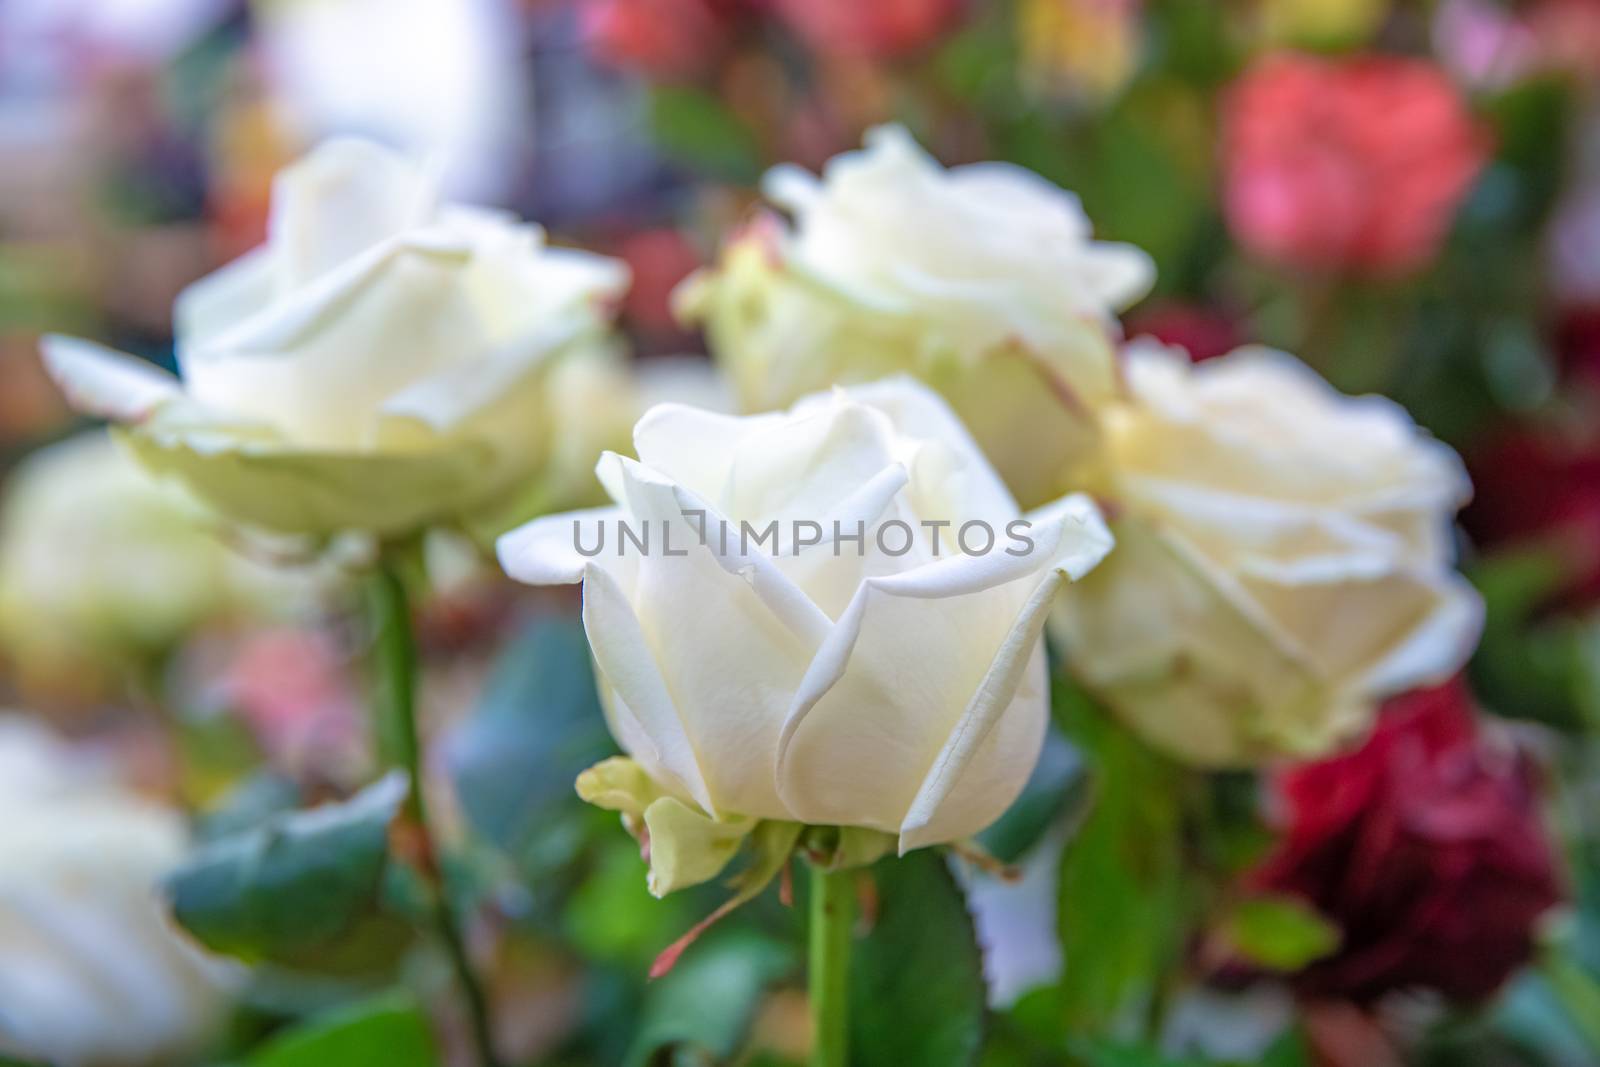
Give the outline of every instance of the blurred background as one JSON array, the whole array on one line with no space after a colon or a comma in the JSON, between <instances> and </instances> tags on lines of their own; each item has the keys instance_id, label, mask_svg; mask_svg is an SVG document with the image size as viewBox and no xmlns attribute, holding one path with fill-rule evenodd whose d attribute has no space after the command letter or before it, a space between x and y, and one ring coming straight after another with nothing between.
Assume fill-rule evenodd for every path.
<instances>
[{"instance_id":1,"label":"blurred background","mask_svg":"<svg viewBox=\"0 0 1600 1067\"><path fill-rule=\"evenodd\" d=\"M361 709L363 641L335 564L276 569L229 551L176 500L153 495L99 437L86 438L39 364L37 340L47 330L93 337L171 367L171 301L182 287L263 240L272 174L331 133L362 133L437 163L452 198L503 206L546 227L555 242L621 256L634 272L621 320L637 360L703 352L702 340L673 321L668 294L752 213L761 172L781 160L815 169L880 121L901 121L944 163L1009 159L1080 195L1099 237L1138 243L1158 262L1157 289L1125 316L1126 330L1185 346L1197 361L1256 340L1294 351L1346 392L1388 394L1466 458L1478 495L1464 516L1463 564L1489 603L1486 638L1469 671L1478 701L1537 753L1562 861L1559 948L1516 976L1487 1014L1407 1001L1397 1007L1411 1063L1583 1065L1600 1062L1600 241L1600 1L1558 0L0 0L0 700L115 761L138 789L223 822L350 791L371 768ZM433 773L457 784L449 818L474 832L459 873L506 1034L521 1063L717 1063L793 1063L805 1041L795 918L772 900L750 907L666 983L642 982L651 957L720 900L715 889L650 901L632 841L570 794L573 774L611 749L561 597L507 587L468 547L443 541L429 548L438 595L421 607ZM1285 1031L1283 1000L1254 996L1192 929L1183 969L1216 985L1138 1033L1163 1052L1066 1051L1026 994L1061 981L1061 954L1034 934L1056 922L1056 876L1084 761L1064 735L1055 737L1031 792L990 843L1005 860L1044 855L1020 886L974 896L988 959L993 1022L986 1064L1392 1063L1367 1014L1324 999ZM259 981L236 1016L219 1063L318 1010L385 989L395 961L356 951L345 973ZM1223 776L1207 787L1254 828L1245 783ZM1167 898L1143 895L1130 929L1144 930ZM424 999L443 979L425 968L404 983ZM1498 900L1453 902L1492 915Z\"/></svg>"}]
</instances>

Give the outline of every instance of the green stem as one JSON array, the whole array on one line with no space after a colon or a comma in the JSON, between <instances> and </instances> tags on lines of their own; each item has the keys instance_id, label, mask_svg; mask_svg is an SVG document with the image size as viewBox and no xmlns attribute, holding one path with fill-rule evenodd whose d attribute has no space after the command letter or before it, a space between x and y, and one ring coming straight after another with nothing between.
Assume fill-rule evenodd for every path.
<instances>
[{"instance_id":1,"label":"green stem","mask_svg":"<svg viewBox=\"0 0 1600 1067\"><path fill-rule=\"evenodd\" d=\"M465 1004L480 1067L499 1067L494 1051L487 999L472 970L459 924L452 908L425 799L416 708L417 657L408 600L403 580L389 561L380 562L370 582L369 602L374 628L374 650L377 672L377 732L379 752L386 765L399 765L406 772L410 786L403 813L414 845L413 863L427 895L431 921L446 950Z\"/></svg>"},{"instance_id":2,"label":"green stem","mask_svg":"<svg viewBox=\"0 0 1600 1067\"><path fill-rule=\"evenodd\" d=\"M813 1029L812 1067L844 1067L847 1063L848 973L855 905L854 874L849 871L830 871L814 864L811 868L809 938L809 990Z\"/></svg>"}]
</instances>

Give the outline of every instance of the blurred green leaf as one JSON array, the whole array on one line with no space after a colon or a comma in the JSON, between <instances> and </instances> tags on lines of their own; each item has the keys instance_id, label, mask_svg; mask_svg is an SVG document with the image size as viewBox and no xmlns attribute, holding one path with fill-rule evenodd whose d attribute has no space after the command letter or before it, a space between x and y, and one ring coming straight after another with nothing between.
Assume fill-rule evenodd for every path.
<instances>
[{"instance_id":1,"label":"blurred green leaf","mask_svg":"<svg viewBox=\"0 0 1600 1067\"><path fill-rule=\"evenodd\" d=\"M575 620L550 618L536 621L501 653L472 716L450 738L448 748L451 774L468 821L476 831L517 860L530 879L568 861L581 839L581 821L587 806L577 799L572 785L580 772L614 752L596 692L588 646L581 624Z\"/></svg>"},{"instance_id":2,"label":"blurred green leaf","mask_svg":"<svg viewBox=\"0 0 1600 1067\"><path fill-rule=\"evenodd\" d=\"M1224 921L1224 935L1231 947L1247 960L1267 968L1287 972L1297 970L1335 950L1341 939L1340 929L1299 899L1283 896L1273 897L1261 896L1240 902Z\"/></svg>"},{"instance_id":3,"label":"blurred green leaf","mask_svg":"<svg viewBox=\"0 0 1600 1067\"><path fill-rule=\"evenodd\" d=\"M1059 1000L1064 1023L1072 1033L1106 1034L1177 965L1186 919L1180 788L1188 781L1186 773L1142 744L1068 681L1057 679L1057 715L1091 761L1093 800L1087 819L1063 852L1057 921L1065 962Z\"/></svg>"},{"instance_id":4,"label":"blurred green leaf","mask_svg":"<svg viewBox=\"0 0 1600 1067\"><path fill-rule=\"evenodd\" d=\"M1046 831L1064 811L1075 810L1087 800L1088 777L1082 754L1056 730L1052 728L1040 757L1021 795L999 819L979 836L979 843L994 857L1003 863L1015 863L1035 845Z\"/></svg>"},{"instance_id":5,"label":"blurred green leaf","mask_svg":"<svg viewBox=\"0 0 1600 1067\"><path fill-rule=\"evenodd\" d=\"M427 1021L416 1003L406 995L389 995L331 1013L280 1034L249 1059L249 1067L436 1067L440 1062Z\"/></svg>"},{"instance_id":6,"label":"blurred green leaf","mask_svg":"<svg viewBox=\"0 0 1600 1067\"><path fill-rule=\"evenodd\" d=\"M788 947L752 934L742 933L736 936L711 937L684 956L671 972L650 986L638 1019L638 1033L625 1062L631 1067L674 1062L677 1056L688 1056L691 1062L722 1062L733 1057L744 1041L767 988L793 970L797 959Z\"/></svg>"},{"instance_id":7,"label":"blurred green leaf","mask_svg":"<svg viewBox=\"0 0 1600 1067\"><path fill-rule=\"evenodd\" d=\"M855 1067L901 1067L910 1063L954 1067L975 1062L982 1043L985 1021L986 992L980 951L964 898L939 853L924 849L902 858L887 858L870 869L877 890L877 920L867 935L855 942L850 975L850 1063Z\"/></svg>"},{"instance_id":8,"label":"blurred green leaf","mask_svg":"<svg viewBox=\"0 0 1600 1067\"><path fill-rule=\"evenodd\" d=\"M761 169L760 151L753 133L719 98L701 90L684 86L655 86L650 93L650 122L658 146L676 161L742 184L753 184Z\"/></svg>"},{"instance_id":9,"label":"blurred green leaf","mask_svg":"<svg viewBox=\"0 0 1600 1067\"><path fill-rule=\"evenodd\" d=\"M394 772L346 802L275 816L256 828L216 840L202 848L167 881L175 919L210 949L244 959L337 970L389 961L405 943L399 920L380 913L380 900L389 857L388 830L408 790L403 776Z\"/></svg>"}]
</instances>

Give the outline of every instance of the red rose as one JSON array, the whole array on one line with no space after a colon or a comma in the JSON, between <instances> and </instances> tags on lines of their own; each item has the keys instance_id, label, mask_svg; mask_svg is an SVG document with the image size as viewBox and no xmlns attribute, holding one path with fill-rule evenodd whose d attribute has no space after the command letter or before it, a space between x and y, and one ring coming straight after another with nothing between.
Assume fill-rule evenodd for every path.
<instances>
[{"instance_id":1,"label":"red rose","mask_svg":"<svg viewBox=\"0 0 1600 1067\"><path fill-rule=\"evenodd\" d=\"M590 51L602 61L620 68L637 70L652 77L667 80L693 78L705 72L723 52L731 34L730 26L740 6L730 0L583 0L579 14L582 35Z\"/></svg>"},{"instance_id":2,"label":"red rose","mask_svg":"<svg viewBox=\"0 0 1600 1067\"><path fill-rule=\"evenodd\" d=\"M1311 965L1294 978L1303 994L1368 1002L1391 990L1422 987L1466 1003L1487 998L1530 956L1536 920L1560 899L1554 854L1543 829L1532 769L1522 754L1488 736L1476 720L1466 688L1458 681L1391 700L1370 740L1354 752L1289 770L1278 783L1288 819L1284 838L1253 880L1258 888L1302 897L1339 925L1344 938L1338 952Z\"/></svg>"},{"instance_id":3,"label":"red rose","mask_svg":"<svg viewBox=\"0 0 1600 1067\"><path fill-rule=\"evenodd\" d=\"M1149 336L1165 344L1180 347L1187 351L1193 361L1198 362L1226 354L1241 344L1243 340L1238 324L1233 318L1207 306L1176 301L1163 301L1130 314L1126 319L1125 332L1128 337Z\"/></svg>"},{"instance_id":4,"label":"red rose","mask_svg":"<svg viewBox=\"0 0 1600 1067\"><path fill-rule=\"evenodd\" d=\"M829 55L881 59L907 54L928 45L952 28L962 12L962 0L775 0L779 16L815 50Z\"/></svg>"},{"instance_id":5,"label":"red rose","mask_svg":"<svg viewBox=\"0 0 1600 1067\"><path fill-rule=\"evenodd\" d=\"M1226 96L1224 130L1225 210L1236 239L1261 257L1297 266L1384 275L1412 270L1432 258L1459 204L1486 159L1487 138L1440 69L1426 61L1375 55L1333 60L1279 53L1255 64Z\"/></svg>"},{"instance_id":6,"label":"red rose","mask_svg":"<svg viewBox=\"0 0 1600 1067\"><path fill-rule=\"evenodd\" d=\"M1476 544L1484 548L1519 547L1540 548L1561 565L1563 573L1553 607L1579 607L1600 601L1600 441L1575 439L1554 432L1519 429L1504 433L1466 454L1475 497L1462 515L1462 523Z\"/></svg>"}]
</instances>

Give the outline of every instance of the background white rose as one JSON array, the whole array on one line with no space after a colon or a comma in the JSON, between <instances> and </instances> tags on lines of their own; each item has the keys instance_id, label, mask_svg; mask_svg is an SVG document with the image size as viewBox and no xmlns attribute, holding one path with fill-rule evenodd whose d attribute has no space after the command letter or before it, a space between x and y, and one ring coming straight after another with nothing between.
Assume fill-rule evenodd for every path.
<instances>
[{"instance_id":1,"label":"background white rose","mask_svg":"<svg viewBox=\"0 0 1600 1067\"><path fill-rule=\"evenodd\" d=\"M1111 559L1062 601L1054 623L1075 672L1149 739L1187 760L1204 764L1242 764L1276 755L1313 756L1365 727L1377 699L1454 673L1471 653L1481 625L1481 601L1452 567L1451 522L1471 494L1456 454L1418 429L1400 406L1380 397L1342 397L1303 364L1283 353L1253 347L1195 366L1179 351L1140 343L1128 352L1127 374L1132 400L1107 414L1107 482L1118 546Z\"/></svg>"},{"instance_id":2,"label":"background white rose","mask_svg":"<svg viewBox=\"0 0 1600 1067\"><path fill-rule=\"evenodd\" d=\"M234 970L201 954L169 924L157 883L186 852L186 833L181 815L118 787L104 769L86 761L34 724L15 716L0 716L0 913L0 1053L70 1067L158 1067L195 1052L222 1025Z\"/></svg>"},{"instance_id":3,"label":"background white rose","mask_svg":"<svg viewBox=\"0 0 1600 1067\"><path fill-rule=\"evenodd\" d=\"M720 267L692 277L676 295L681 314L705 323L714 353L732 377L747 410L766 410L832 384L865 382L896 372L912 373L935 387L951 403L1019 499L1028 507L1054 498L1071 486L1070 464L1093 442L1093 409L1116 391L1114 313L1143 295L1154 277L1150 258L1131 246L1092 241L1089 222L1075 197L1023 168L995 162L943 169L898 126L869 131L865 149L830 160L821 180L790 165L773 169L763 184L769 198L793 214L792 231L767 218L751 227L726 250Z\"/></svg>"},{"instance_id":4,"label":"background white rose","mask_svg":"<svg viewBox=\"0 0 1600 1067\"><path fill-rule=\"evenodd\" d=\"M432 174L371 143L336 139L280 174L275 182L268 244L186 289L176 304L176 332L182 384L150 366L82 342L50 338L44 352L55 377L78 407L133 424L127 438L147 466L181 475L200 496L240 521L286 531L320 534L351 528L394 534L480 506L538 471L554 444L544 405L545 379L556 362L589 356L603 341L608 304L626 284L626 269L613 259L545 247L541 230L494 211L439 203Z\"/></svg>"},{"instance_id":5,"label":"background white rose","mask_svg":"<svg viewBox=\"0 0 1600 1067\"><path fill-rule=\"evenodd\" d=\"M82 690L167 651L195 627L230 616L287 617L315 607L332 577L323 570L268 568L232 551L215 536L216 520L178 485L163 483L141 468L102 431L92 430L32 454L12 474L0 505L0 659L12 662L25 679L54 689Z\"/></svg>"},{"instance_id":6,"label":"background white rose","mask_svg":"<svg viewBox=\"0 0 1600 1067\"><path fill-rule=\"evenodd\" d=\"M533 583L584 582L584 615L613 734L665 795L675 820L689 807L724 822L750 818L860 827L897 835L902 850L972 835L999 816L1021 790L1039 752L1049 705L1041 630L1056 589L1096 564L1112 544L1093 505L1081 497L1064 500L1034 520L1032 551L1007 554L1006 528L1021 512L960 424L937 396L907 379L806 398L789 412L738 418L678 405L656 406L635 427L638 462L607 454L599 471L615 507L540 519L501 539L500 558L511 576ZM653 551L616 553L617 521L653 526ZM905 555L887 554L872 531L897 518L916 534ZM990 525L998 543L986 553L975 528L972 555L956 550L958 527L974 519ZM741 520L759 529L779 521L780 551L738 542ZM795 551L792 520L822 523L824 542ZM575 523L587 549L604 526L607 550L588 558L575 550ZM865 522L866 546L833 542L833 520L848 534ZM936 549L925 521L948 521ZM662 525L671 528L673 557L663 553ZM895 552L904 540L891 532L885 544ZM658 837L651 810L652 862ZM733 534L721 544L722 520Z\"/></svg>"}]
</instances>

